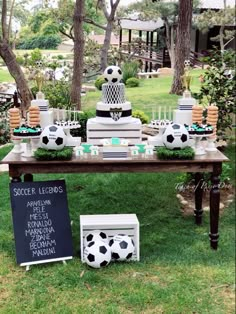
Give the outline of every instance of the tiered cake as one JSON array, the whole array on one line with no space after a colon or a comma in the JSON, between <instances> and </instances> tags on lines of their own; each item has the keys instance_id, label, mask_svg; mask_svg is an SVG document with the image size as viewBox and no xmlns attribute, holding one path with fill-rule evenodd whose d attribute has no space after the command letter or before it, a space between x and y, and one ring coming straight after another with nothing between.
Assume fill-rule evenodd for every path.
<instances>
[{"instance_id":1,"label":"tiered cake","mask_svg":"<svg viewBox=\"0 0 236 314\"><path fill-rule=\"evenodd\" d=\"M175 123L192 125L192 107L196 104L196 100L195 99L191 97L190 86L191 80L192 82L192 77L190 74L190 62L189 60L185 60L184 64L185 66L184 70L184 74L182 78L183 82L184 87L185 85L185 90L183 94L183 97L178 100L178 109L174 110L173 115L173 120Z\"/></svg>"},{"instance_id":2,"label":"tiered cake","mask_svg":"<svg viewBox=\"0 0 236 314\"><path fill-rule=\"evenodd\" d=\"M120 82L122 75L121 69L115 66L110 66L105 70L104 75L107 82L102 85L102 100L96 104L96 117L88 120L87 125L87 143L100 144L102 139L111 138L124 138L128 140L130 144L136 144L141 142L141 127L142 125L140 120L132 117L131 103L126 101L125 96L125 88L124 84Z\"/></svg>"}]
</instances>

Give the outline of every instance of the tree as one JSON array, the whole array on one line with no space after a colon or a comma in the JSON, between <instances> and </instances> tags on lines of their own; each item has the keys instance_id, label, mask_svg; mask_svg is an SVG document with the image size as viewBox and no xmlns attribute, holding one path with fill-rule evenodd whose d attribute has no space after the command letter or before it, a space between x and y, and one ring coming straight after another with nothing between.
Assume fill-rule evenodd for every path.
<instances>
[{"instance_id":1,"label":"tree","mask_svg":"<svg viewBox=\"0 0 236 314\"><path fill-rule=\"evenodd\" d=\"M100 68L103 72L107 65L108 53L110 45L111 34L116 20L116 14L117 10L120 0L110 0L110 5L111 6L107 7L107 0L97 0L97 7L94 6L94 0L86 0L84 8L85 13L84 16L84 23L83 28L88 34L91 30L91 26L93 29L97 28L105 32L105 36L103 46L101 50L100 57ZM74 5L72 0L68 0L62 1L62 0L58 2L58 8L52 10L53 14L57 19L59 24L59 29L62 34L67 37L74 41L74 22L71 15L73 5ZM101 11L104 15L102 17Z\"/></svg>"},{"instance_id":2,"label":"tree","mask_svg":"<svg viewBox=\"0 0 236 314\"><path fill-rule=\"evenodd\" d=\"M84 43L83 25L84 17L84 10L85 4L84 0L76 0L74 11L73 21L74 29L74 55L73 74L72 78L71 99L72 103L76 104L78 110L82 109L81 108L81 90L82 86L83 66Z\"/></svg>"},{"instance_id":3,"label":"tree","mask_svg":"<svg viewBox=\"0 0 236 314\"><path fill-rule=\"evenodd\" d=\"M227 29L227 25L234 25L235 21L235 8L227 7L227 5L226 0L222 0L224 4L224 9L216 11L212 10L208 10L202 13L195 18L195 22L197 26L203 33L208 31L211 28L217 25L220 25L219 34L211 39L212 40L220 43L220 49L222 54L226 46L234 39L235 35L235 30L229 30Z\"/></svg>"},{"instance_id":4,"label":"tree","mask_svg":"<svg viewBox=\"0 0 236 314\"><path fill-rule=\"evenodd\" d=\"M75 4L73 0L58 0L58 8L51 8L50 12L53 18L57 23L61 34L70 39L74 40L74 33L73 16L74 8ZM94 0L85 0L85 9L83 29L86 35L98 27L103 30L104 30L103 24L105 23L105 19L102 14L101 10L98 10L94 4Z\"/></svg>"},{"instance_id":5,"label":"tree","mask_svg":"<svg viewBox=\"0 0 236 314\"><path fill-rule=\"evenodd\" d=\"M1 15L1 22L0 45L0 55L4 61L10 73L16 81L17 87L19 91L22 103L22 110L25 111L30 104L30 102L33 98L31 91L28 86L24 75L19 65L16 60L16 57L11 48L9 40L10 36L10 26L9 22L12 20L7 21L7 0L2 0Z\"/></svg>"},{"instance_id":6,"label":"tree","mask_svg":"<svg viewBox=\"0 0 236 314\"><path fill-rule=\"evenodd\" d=\"M196 97L200 103L206 106L213 104L217 105L218 109L217 132L217 138L226 140L227 136L227 130L232 128L233 123L234 125L234 119L236 112L235 99L236 101L236 75L234 70L235 66L235 51L228 49L221 53L217 50L211 51L209 56L203 58L204 62L208 64L208 68L205 70L201 85L200 92L194 95L195 99Z\"/></svg>"},{"instance_id":7,"label":"tree","mask_svg":"<svg viewBox=\"0 0 236 314\"><path fill-rule=\"evenodd\" d=\"M171 89L170 93L181 94L183 89L182 84L182 76L184 72L184 60L189 59L190 57L191 35L192 16L193 4L193 0L186 1L184 0L179 0L179 6L178 23L176 40L175 55L175 60L174 75Z\"/></svg>"},{"instance_id":8,"label":"tree","mask_svg":"<svg viewBox=\"0 0 236 314\"><path fill-rule=\"evenodd\" d=\"M97 8L102 10L107 20L107 26L105 27L99 23L98 19L94 13L94 6L92 0L82 1L77 0L74 7L74 12L73 19L71 19L71 13L73 5L73 0L59 1L59 8L51 12L57 18L59 25L59 29L62 34L74 41L74 62L71 93L71 101L76 104L79 110L81 106L81 93L83 69L84 43L84 23L97 27L105 31L105 38L103 47L101 51L101 69L104 70L107 64L108 51L110 43L111 33L114 25L115 15L120 0L115 0L117 1L110 0L110 14L108 11L105 0L98 0Z\"/></svg>"},{"instance_id":9,"label":"tree","mask_svg":"<svg viewBox=\"0 0 236 314\"><path fill-rule=\"evenodd\" d=\"M123 14L129 15L132 13L138 13L138 18L142 20L156 20L159 18L161 18L163 22L165 30L165 40L169 55L170 56L171 66L174 70L175 64L175 48L177 35L176 35L178 23L179 1L173 0L168 1L164 0L142 0L142 1L130 5L127 9L123 10ZM196 10L200 0L193 0L193 9Z\"/></svg>"},{"instance_id":10,"label":"tree","mask_svg":"<svg viewBox=\"0 0 236 314\"><path fill-rule=\"evenodd\" d=\"M107 24L105 28L105 36L103 46L101 50L101 70L104 71L107 66L108 54L109 49L110 45L111 36L113 28L114 28L115 16L117 8L120 2L120 0L110 0L110 12L108 11L106 3L106 0L98 0L98 7L102 10L107 21Z\"/></svg>"}]
</instances>

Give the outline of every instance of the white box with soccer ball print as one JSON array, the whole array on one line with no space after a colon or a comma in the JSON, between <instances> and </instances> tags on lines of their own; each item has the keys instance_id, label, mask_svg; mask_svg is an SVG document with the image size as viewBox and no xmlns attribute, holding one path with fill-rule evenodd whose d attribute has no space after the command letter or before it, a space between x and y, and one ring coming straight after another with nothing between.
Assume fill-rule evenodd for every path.
<instances>
[{"instance_id":1,"label":"white box with soccer ball print","mask_svg":"<svg viewBox=\"0 0 236 314\"><path fill-rule=\"evenodd\" d=\"M86 235L91 231L96 230L100 230L104 232L108 236L109 240L114 236L118 234L123 234L128 236L132 238L134 242L135 248L134 254L130 260L139 262L140 258L139 222L138 220L136 214L111 214L103 215L80 215L80 235L81 257L81 261L85 263L84 256L85 243L84 239Z\"/></svg>"}]
</instances>

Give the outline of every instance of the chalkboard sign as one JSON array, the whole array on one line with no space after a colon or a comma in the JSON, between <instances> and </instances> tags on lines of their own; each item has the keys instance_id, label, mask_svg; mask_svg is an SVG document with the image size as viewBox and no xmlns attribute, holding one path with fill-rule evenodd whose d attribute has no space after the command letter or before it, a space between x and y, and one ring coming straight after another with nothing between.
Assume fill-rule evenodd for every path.
<instances>
[{"instance_id":1,"label":"chalkboard sign","mask_svg":"<svg viewBox=\"0 0 236 314\"><path fill-rule=\"evenodd\" d=\"M16 255L17 263L23 266L48 262L71 259L73 254L71 226L69 217L65 180L56 180L58 181L36 182L10 183L10 190L13 218L13 222L16 250Z\"/></svg>"}]
</instances>

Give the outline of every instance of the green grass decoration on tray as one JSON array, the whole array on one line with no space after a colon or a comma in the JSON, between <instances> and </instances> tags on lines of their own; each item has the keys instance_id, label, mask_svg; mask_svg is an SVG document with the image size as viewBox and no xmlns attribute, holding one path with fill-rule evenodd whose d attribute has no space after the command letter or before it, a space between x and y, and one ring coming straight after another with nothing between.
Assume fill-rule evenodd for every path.
<instances>
[{"instance_id":1,"label":"green grass decoration on tray","mask_svg":"<svg viewBox=\"0 0 236 314\"><path fill-rule=\"evenodd\" d=\"M65 147L61 150L46 150L42 148L39 148L35 151L34 156L36 159L37 160L43 161L62 160L71 160L73 152L73 149L70 147Z\"/></svg>"},{"instance_id":2,"label":"green grass decoration on tray","mask_svg":"<svg viewBox=\"0 0 236 314\"><path fill-rule=\"evenodd\" d=\"M193 159L195 154L193 149L191 147L187 147L183 149L176 150L172 150L168 149L165 147L159 147L161 148L157 148L157 155L160 160L172 160L176 159L183 160L189 160Z\"/></svg>"}]
</instances>

